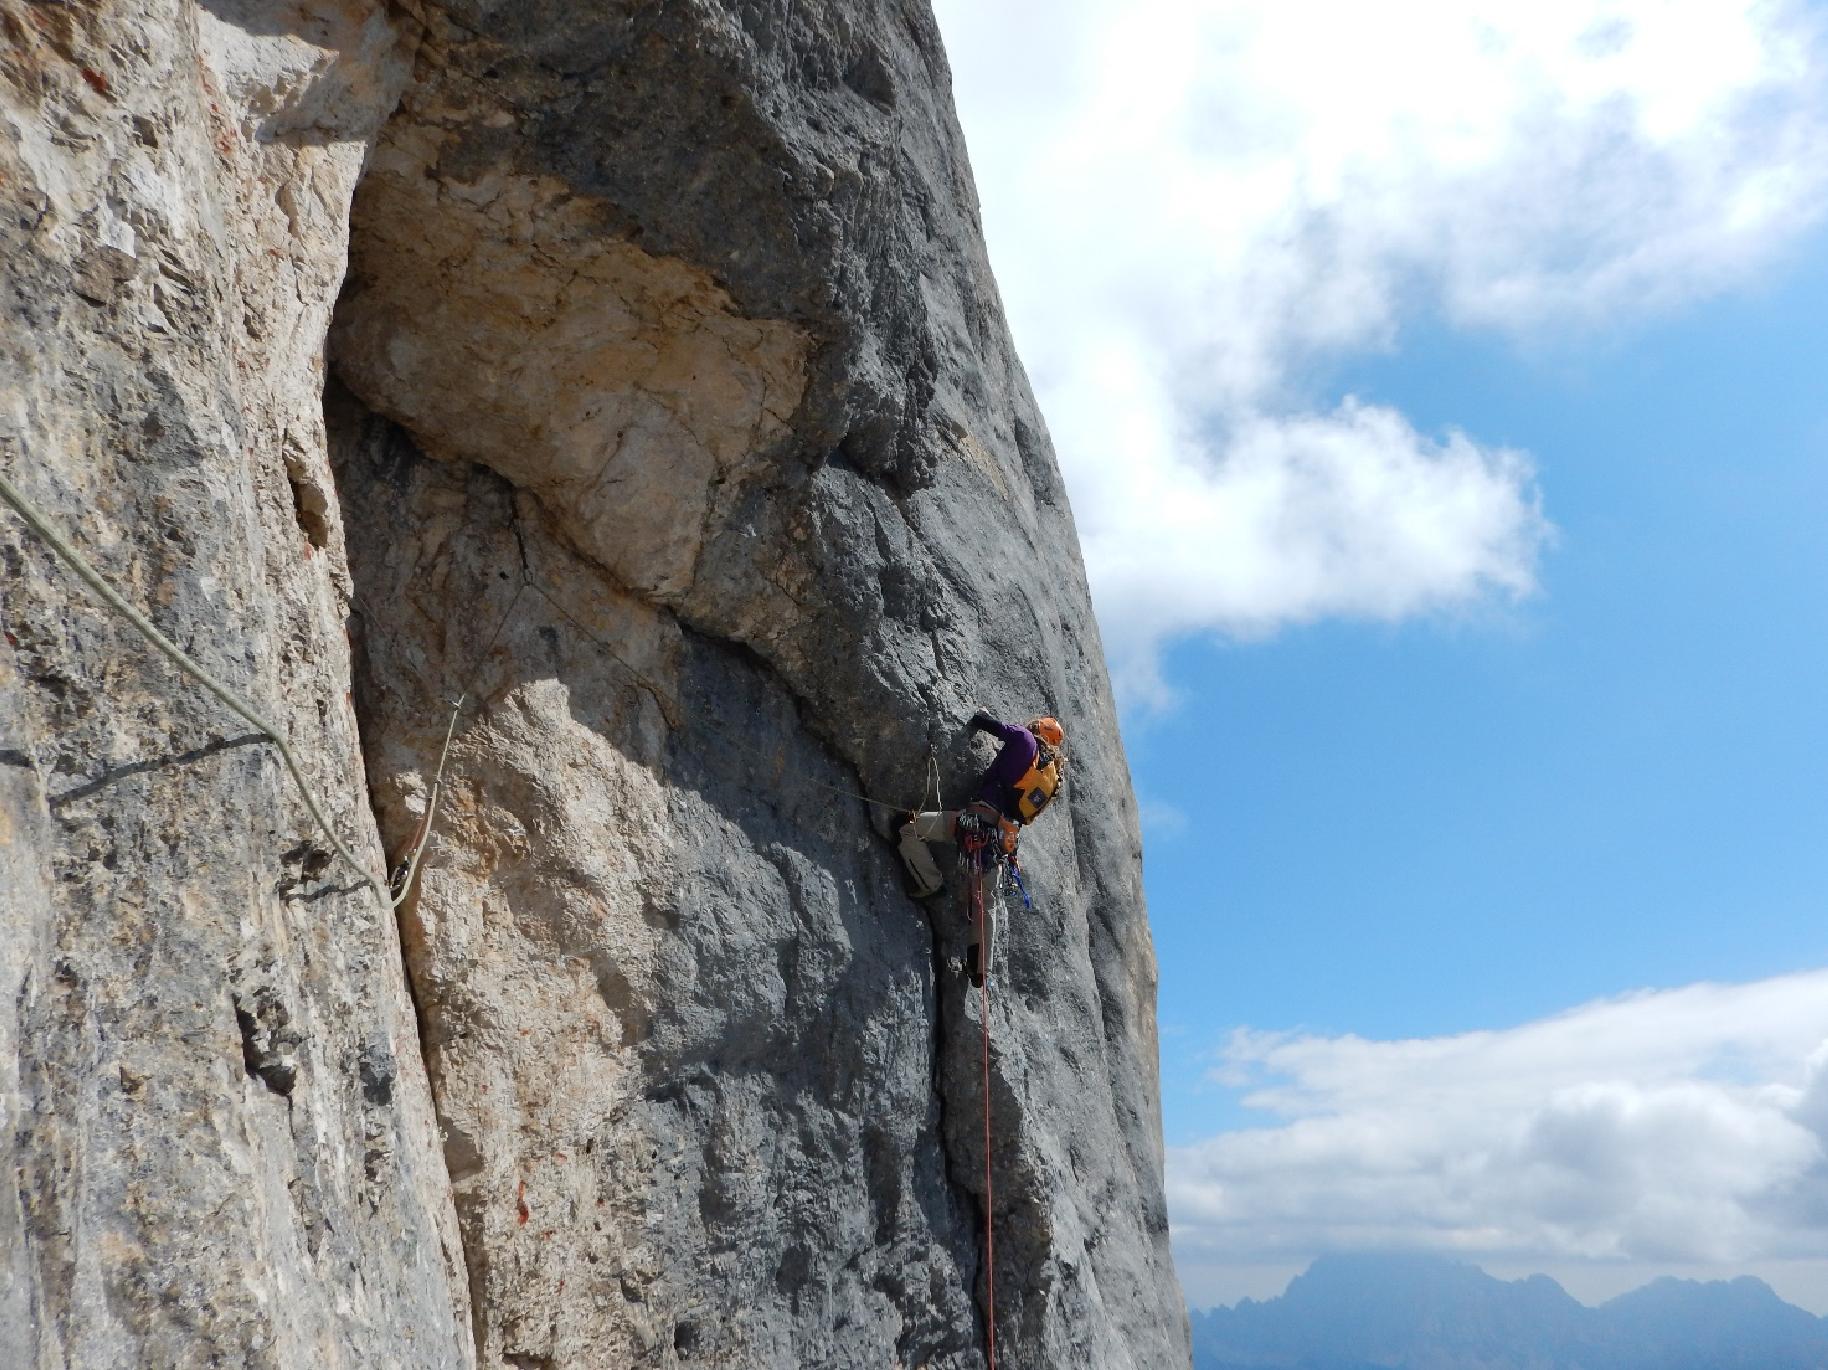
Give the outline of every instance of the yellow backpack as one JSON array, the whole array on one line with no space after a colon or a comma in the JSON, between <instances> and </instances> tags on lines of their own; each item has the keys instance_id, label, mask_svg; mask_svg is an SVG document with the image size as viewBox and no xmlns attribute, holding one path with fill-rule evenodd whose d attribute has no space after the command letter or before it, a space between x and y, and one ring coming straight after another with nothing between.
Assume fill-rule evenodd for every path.
<instances>
[{"instance_id":1,"label":"yellow backpack","mask_svg":"<svg viewBox=\"0 0 1828 1370\"><path fill-rule=\"evenodd\" d=\"M1032 823L1054 798L1063 779L1063 759L1049 747L1042 745L1029 769L1013 787L1017 799L1016 806L1018 819L1023 826Z\"/></svg>"}]
</instances>

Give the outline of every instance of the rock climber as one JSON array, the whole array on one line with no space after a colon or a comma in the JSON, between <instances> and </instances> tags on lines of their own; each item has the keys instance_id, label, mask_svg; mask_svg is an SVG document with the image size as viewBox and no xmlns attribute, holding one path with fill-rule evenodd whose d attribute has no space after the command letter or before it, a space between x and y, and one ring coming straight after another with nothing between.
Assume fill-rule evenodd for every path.
<instances>
[{"instance_id":1,"label":"rock climber","mask_svg":"<svg viewBox=\"0 0 1828 1370\"><path fill-rule=\"evenodd\" d=\"M913 898L926 899L941 892L944 877L928 843L935 841L958 843L980 834L1000 859L1014 864L1020 829L1038 817L1056 794L1064 775L1064 731L1056 717L1040 716L1023 725L1004 723L980 708L968 723L970 728L997 738L1002 747L983 775L974 798L964 809L906 813L899 831L899 851L907 871L907 891ZM966 965L974 986L983 984L986 932L982 920L972 920Z\"/></svg>"}]
</instances>

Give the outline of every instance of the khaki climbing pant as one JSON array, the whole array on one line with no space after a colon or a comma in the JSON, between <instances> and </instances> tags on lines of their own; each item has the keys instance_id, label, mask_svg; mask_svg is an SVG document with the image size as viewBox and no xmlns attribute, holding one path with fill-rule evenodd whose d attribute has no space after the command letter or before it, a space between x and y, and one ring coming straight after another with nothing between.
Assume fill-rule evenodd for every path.
<instances>
[{"instance_id":1,"label":"khaki climbing pant","mask_svg":"<svg viewBox=\"0 0 1828 1370\"><path fill-rule=\"evenodd\" d=\"M942 810L917 813L900 828L898 849L917 897L925 897L940 890L944 882L942 871L930 847L929 842L956 843L959 810ZM983 947L986 929L973 918L968 929L969 945ZM996 878L993 867L990 871L971 871L970 878L990 883ZM987 923L992 915L988 887L983 905Z\"/></svg>"},{"instance_id":2,"label":"khaki climbing pant","mask_svg":"<svg viewBox=\"0 0 1828 1370\"><path fill-rule=\"evenodd\" d=\"M933 841L955 843L959 810L943 810L917 813L900 828L899 852L910 877L914 892L919 898L938 892L944 882L943 874L928 844Z\"/></svg>"}]
</instances>

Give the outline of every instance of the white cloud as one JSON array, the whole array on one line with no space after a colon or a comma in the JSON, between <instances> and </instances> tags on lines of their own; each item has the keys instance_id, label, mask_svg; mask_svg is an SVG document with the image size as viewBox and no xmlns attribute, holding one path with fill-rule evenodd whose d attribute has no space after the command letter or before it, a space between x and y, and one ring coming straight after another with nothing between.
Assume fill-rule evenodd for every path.
<instances>
[{"instance_id":1,"label":"white cloud","mask_svg":"<svg viewBox=\"0 0 1828 1370\"><path fill-rule=\"evenodd\" d=\"M1138 795L1139 819L1144 832L1148 837L1172 840L1183 836L1188 830L1190 821L1185 811L1171 802ZM1170 1035L1164 1026L1161 1030L1163 1036Z\"/></svg>"},{"instance_id":2,"label":"white cloud","mask_svg":"<svg viewBox=\"0 0 1828 1370\"><path fill-rule=\"evenodd\" d=\"M1628 324L1746 281L1819 219L1828 169L1828 84L1818 21L1806 8L1748 0L1412 1L1398 8L1306 0L939 1L1000 286L1066 468L1104 623L1127 626L1114 657L1133 682L1149 680L1155 646L1188 631L1255 632L1322 614L1399 616L1530 589L1544 531L1529 462L1457 434L1433 441L1387 410L1313 401L1310 361L1393 343L1406 319L1437 311L1455 325L1520 335ZM1363 491L1342 484L1346 466L1367 466ZM1170 546L1158 545L1167 512L1178 518Z\"/></svg>"},{"instance_id":3,"label":"white cloud","mask_svg":"<svg viewBox=\"0 0 1828 1370\"><path fill-rule=\"evenodd\" d=\"M1704 1265L1818 1258L1828 1230L1828 970L1735 986L1705 984L1602 1001L1514 1029L1401 1041L1237 1031L1221 1053L1213 1078L1245 1090L1244 1104L1265 1113L1267 1126L1233 1131L1168 1153L1168 1188L1177 1254L1186 1264L1281 1265L1325 1250L1392 1247L1442 1250L1522 1264L1575 1260Z\"/></svg>"},{"instance_id":4,"label":"white cloud","mask_svg":"<svg viewBox=\"0 0 1828 1370\"><path fill-rule=\"evenodd\" d=\"M1238 634L1268 632L1283 624L1342 614L1388 620L1494 593L1520 597L1532 588L1531 561L1549 531L1531 488L1528 459L1519 452L1483 449L1459 433L1436 442L1419 435L1398 412L1348 400L1330 414L1282 418L1252 417L1233 428L1222 464L1201 460L1190 443L1162 447L1140 461L1080 473L1074 497L1097 511L1083 531L1087 559L1097 568L1101 602L1122 607L1104 617L1104 636L1123 686L1133 697L1160 698L1164 687L1154 674L1154 645L1169 637L1220 623Z\"/></svg>"}]
</instances>

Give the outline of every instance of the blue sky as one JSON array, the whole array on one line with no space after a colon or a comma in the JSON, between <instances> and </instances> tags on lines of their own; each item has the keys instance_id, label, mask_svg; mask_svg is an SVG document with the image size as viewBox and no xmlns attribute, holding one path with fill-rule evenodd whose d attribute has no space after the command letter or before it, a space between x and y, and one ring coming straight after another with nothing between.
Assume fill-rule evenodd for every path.
<instances>
[{"instance_id":1,"label":"blue sky","mask_svg":"<svg viewBox=\"0 0 1828 1370\"><path fill-rule=\"evenodd\" d=\"M1828 35L1821 7L1747 0L1411 0L1385 8L1316 0L1007 0L992 6L938 3L1000 287L1071 489L1145 815L1146 881L1158 949L1168 1190L1178 1269L1196 1306L1270 1293L1321 1250L1444 1249L1506 1274L1543 1269L1592 1299L1664 1272L1707 1278L1755 1272L1815 1311L1828 1311L1828 395Z\"/></svg>"},{"instance_id":2,"label":"blue sky","mask_svg":"<svg viewBox=\"0 0 1828 1370\"><path fill-rule=\"evenodd\" d=\"M1177 1144L1239 1120L1233 1091L1203 1084L1215 1002L1237 1023L1387 1037L1424 1036L1523 1021L1620 990L1709 979L1750 980L1828 963L1828 385L1828 241L1816 238L1747 297L1712 302L1665 326L1534 356L1504 342L1428 332L1327 379L1368 399L1395 403L1430 430L1476 415L1482 435L1535 453L1556 540L1543 559L1541 594L1516 606L1390 625L1324 622L1250 642L1192 639L1171 648L1166 673L1189 702L1165 713L1131 710L1125 738L1147 816L1146 870L1162 978L1166 1133Z\"/></svg>"}]
</instances>

